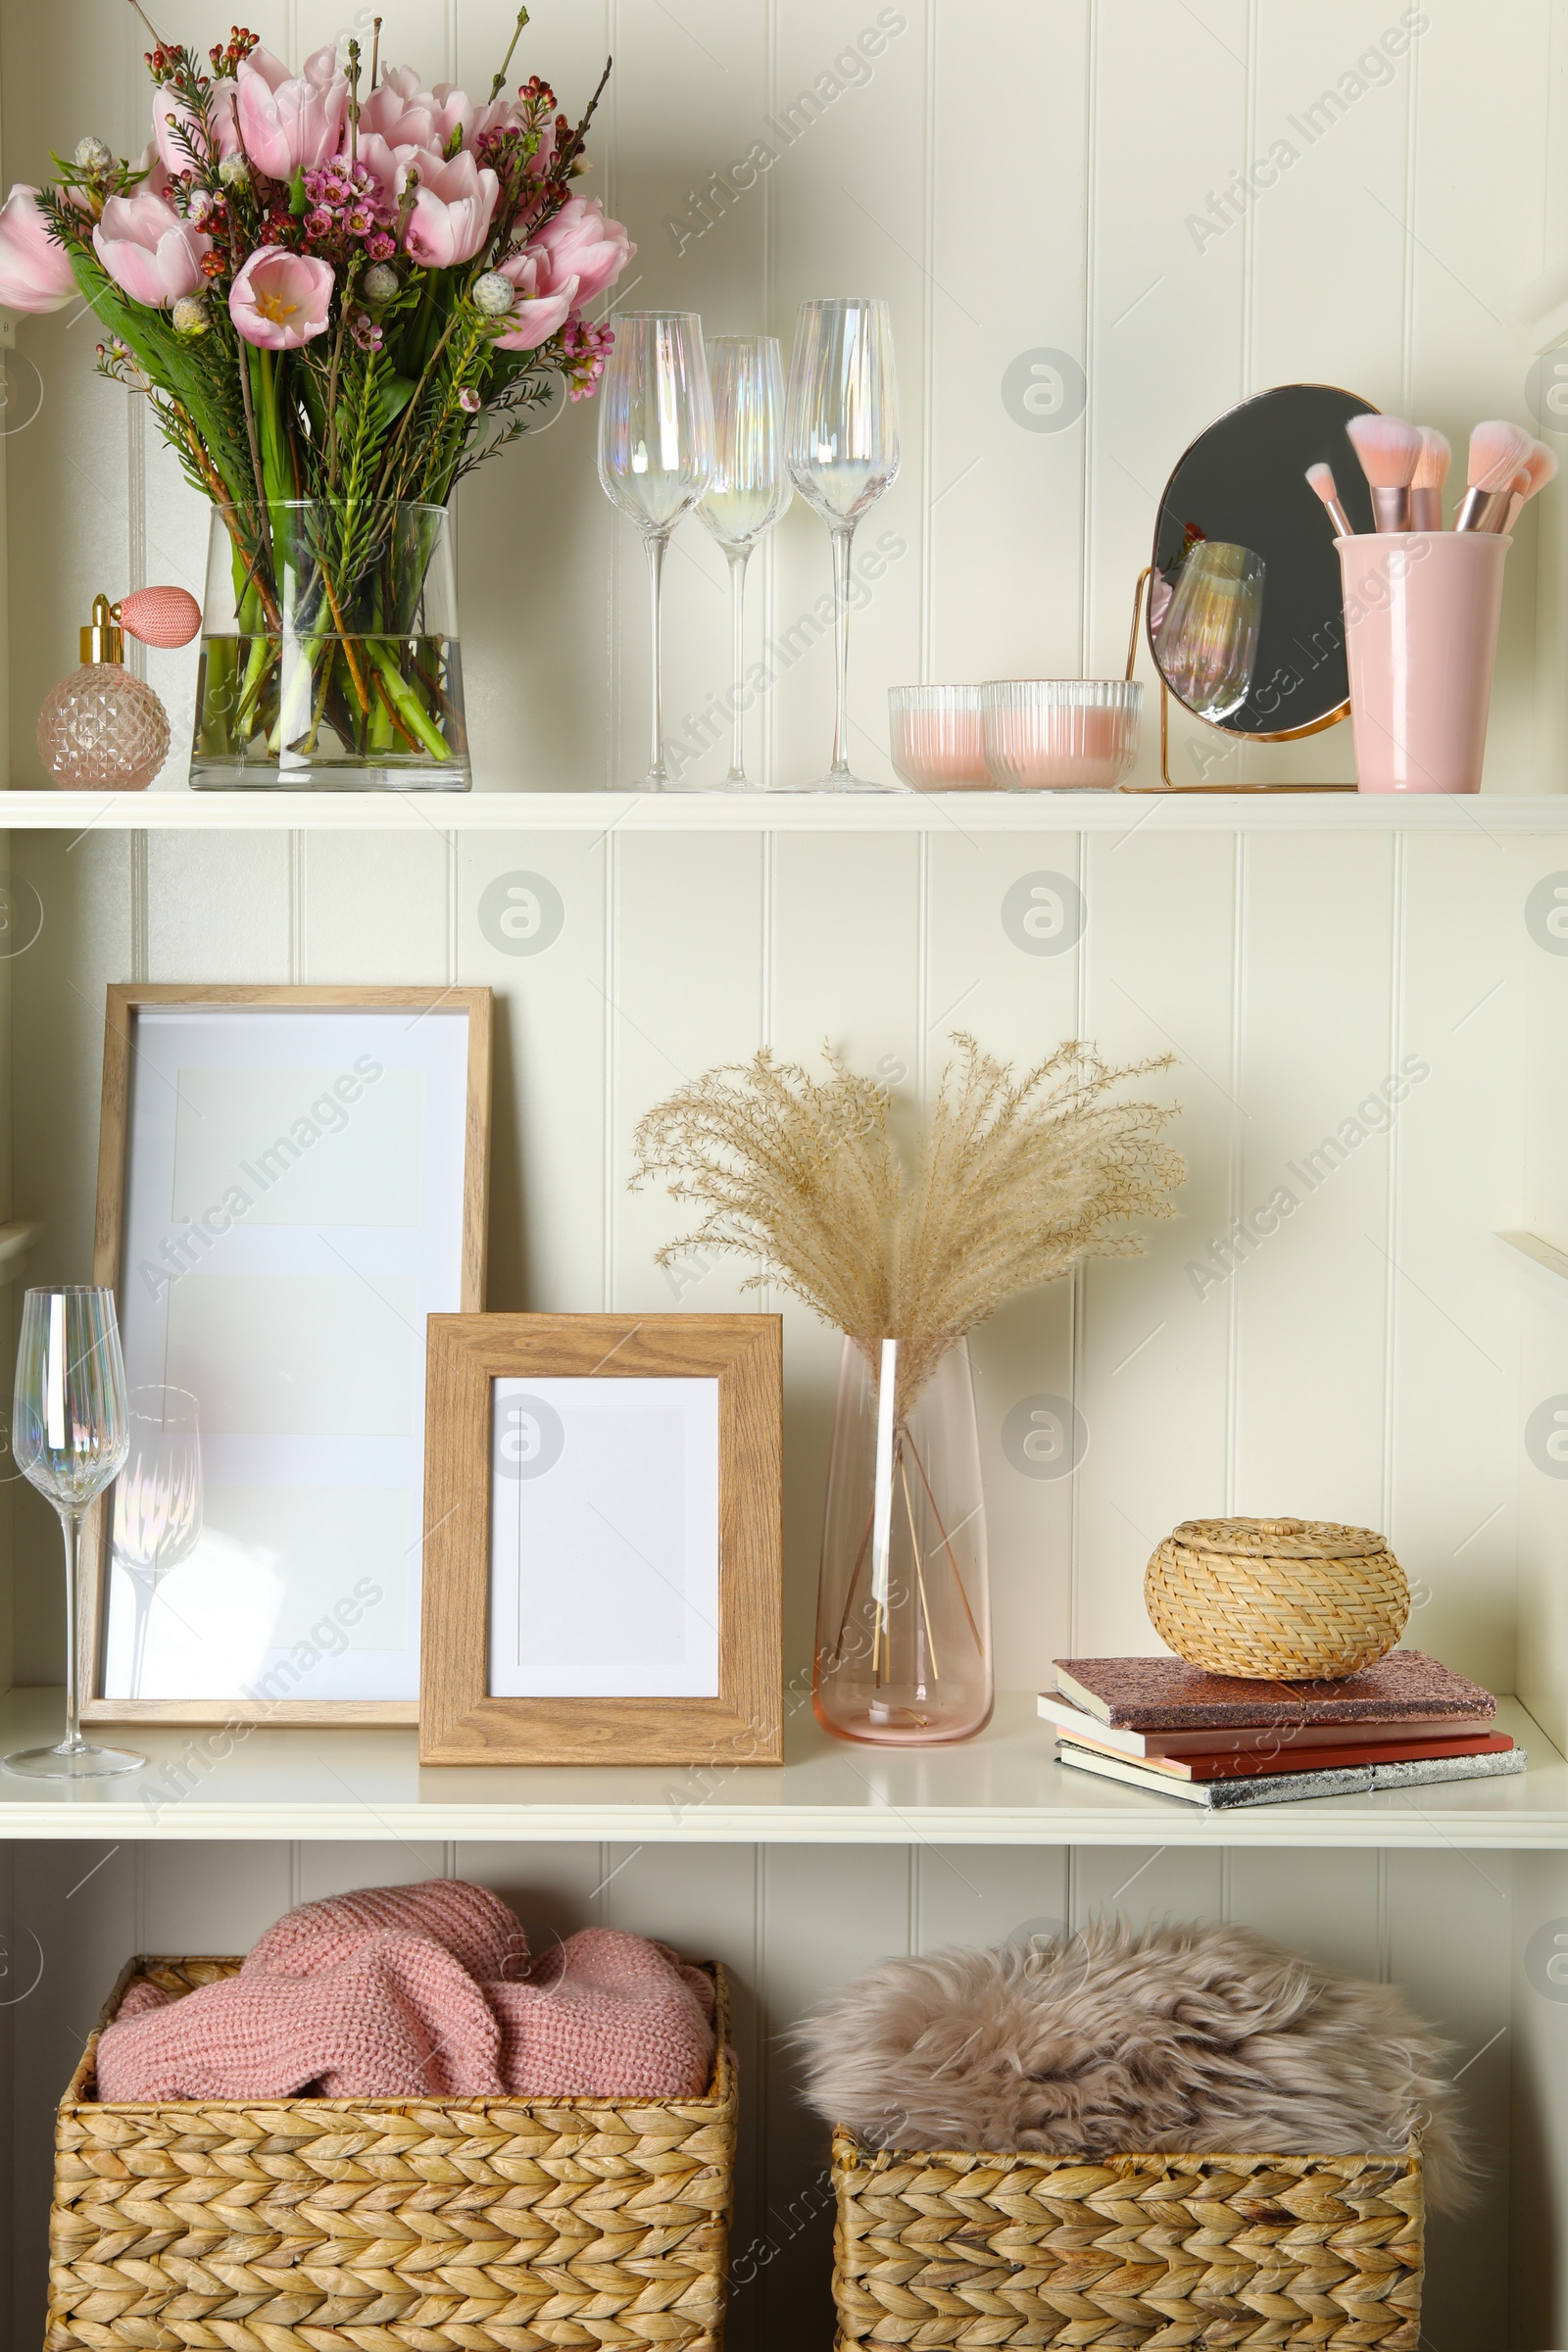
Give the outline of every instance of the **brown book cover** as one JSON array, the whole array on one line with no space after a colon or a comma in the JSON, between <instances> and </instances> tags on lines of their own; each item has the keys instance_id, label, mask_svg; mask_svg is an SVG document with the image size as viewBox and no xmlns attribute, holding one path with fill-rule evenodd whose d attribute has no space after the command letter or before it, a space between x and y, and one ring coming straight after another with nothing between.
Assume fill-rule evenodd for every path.
<instances>
[{"instance_id":1,"label":"brown book cover","mask_svg":"<svg viewBox=\"0 0 1568 2352\"><path fill-rule=\"evenodd\" d=\"M1371 1764L1425 1761L1448 1757L1508 1752L1515 1744L1509 1735L1495 1734L1464 1738L1400 1740L1371 1743L1349 1739L1332 1747L1299 1749L1286 1740L1272 1756L1257 1753L1142 1759L1143 1768L1180 1781L1197 1782L1265 1777L1280 1774L1337 1770ZM1058 1746L1085 1748L1102 1755L1118 1756L1122 1752L1085 1735L1060 1734Z\"/></svg>"},{"instance_id":2,"label":"brown book cover","mask_svg":"<svg viewBox=\"0 0 1568 2352\"><path fill-rule=\"evenodd\" d=\"M1494 1717L1496 1703L1492 1693L1417 1650L1396 1650L1347 1679L1299 1682L1261 1681L1214 1675L1171 1655L1054 1660L1059 1689L1099 1720L1119 1729L1147 1732L1368 1722L1394 1723L1421 1718Z\"/></svg>"}]
</instances>

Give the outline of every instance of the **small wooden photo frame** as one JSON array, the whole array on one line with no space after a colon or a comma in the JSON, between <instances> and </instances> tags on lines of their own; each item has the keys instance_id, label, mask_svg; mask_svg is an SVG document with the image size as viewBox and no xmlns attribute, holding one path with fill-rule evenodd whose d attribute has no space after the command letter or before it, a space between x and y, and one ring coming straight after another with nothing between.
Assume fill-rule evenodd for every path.
<instances>
[{"instance_id":1,"label":"small wooden photo frame","mask_svg":"<svg viewBox=\"0 0 1568 2352\"><path fill-rule=\"evenodd\" d=\"M94 1722L415 1724L418 1710L426 1315L483 1307L491 1074L491 995L484 988L132 985L108 989L93 1281L116 1289L131 1416L131 1455L89 1529L82 1630L83 1715Z\"/></svg>"},{"instance_id":2,"label":"small wooden photo frame","mask_svg":"<svg viewBox=\"0 0 1568 2352\"><path fill-rule=\"evenodd\" d=\"M432 1315L427 1332L424 1566L419 1741L422 1765L776 1763L782 1760L782 1325L777 1315Z\"/></svg>"}]
</instances>

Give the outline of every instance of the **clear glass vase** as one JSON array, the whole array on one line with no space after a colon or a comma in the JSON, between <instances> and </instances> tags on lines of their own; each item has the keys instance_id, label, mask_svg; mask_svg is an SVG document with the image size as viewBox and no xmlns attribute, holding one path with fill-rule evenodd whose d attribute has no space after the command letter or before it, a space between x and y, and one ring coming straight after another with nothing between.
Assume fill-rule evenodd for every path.
<instances>
[{"instance_id":1,"label":"clear glass vase","mask_svg":"<svg viewBox=\"0 0 1568 2352\"><path fill-rule=\"evenodd\" d=\"M213 509L190 780L193 788L372 789L466 792L471 782L464 709L450 517L442 507L335 499Z\"/></svg>"},{"instance_id":2,"label":"clear glass vase","mask_svg":"<svg viewBox=\"0 0 1568 2352\"><path fill-rule=\"evenodd\" d=\"M984 1504L968 1343L845 1338L843 1345L834 1418L819 1587L813 1680L813 1709L822 1725L837 1736L875 1743L915 1745L963 1740L982 1730L992 1714L993 1690Z\"/></svg>"}]
</instances>

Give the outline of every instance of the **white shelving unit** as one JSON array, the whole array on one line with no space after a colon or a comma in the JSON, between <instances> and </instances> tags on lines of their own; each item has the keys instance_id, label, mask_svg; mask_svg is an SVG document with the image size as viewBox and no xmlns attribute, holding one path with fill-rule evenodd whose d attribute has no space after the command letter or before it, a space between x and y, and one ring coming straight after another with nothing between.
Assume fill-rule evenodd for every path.
<instances>
[{"instance_id":1,"label":"white shelving unit","mask_svg":"<svg viewBox=\"0 0 1568 2352\"><path fill-rule=\"evenodd\" d=\"M788 834L833 833L1000 835L1032 833L1261 833L1472 834L1480 841L1510 836L1568 833L1568 792L1494 793L1474 796L1386 796L1325 791L1123 793L1087 791L845 794L677 792L660 796L632 792L479 790L465 794L148 791L140 794L15 791L0 795L0 829L61 831L75 837L94 830L407 833L437 832Z\"/></svg>"}]
</instances>

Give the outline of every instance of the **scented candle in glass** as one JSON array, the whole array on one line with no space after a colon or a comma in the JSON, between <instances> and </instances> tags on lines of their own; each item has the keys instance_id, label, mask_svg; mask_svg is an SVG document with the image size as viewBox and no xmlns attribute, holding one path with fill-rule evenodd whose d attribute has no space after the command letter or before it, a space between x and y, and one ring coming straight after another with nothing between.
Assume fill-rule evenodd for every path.
<instances>
[{"instance_id":1,"label":"scented candle in glass","mask_svg":"<svg viewBox=\"0 0 1568 2352\"><path fill-rule=\"evenodd\" d=\"M981 687L969 685L900 686L889 690L891 757L895 771L916 790L983 789L991 782L986 763Z\"/></svg>"}]
</instances>

